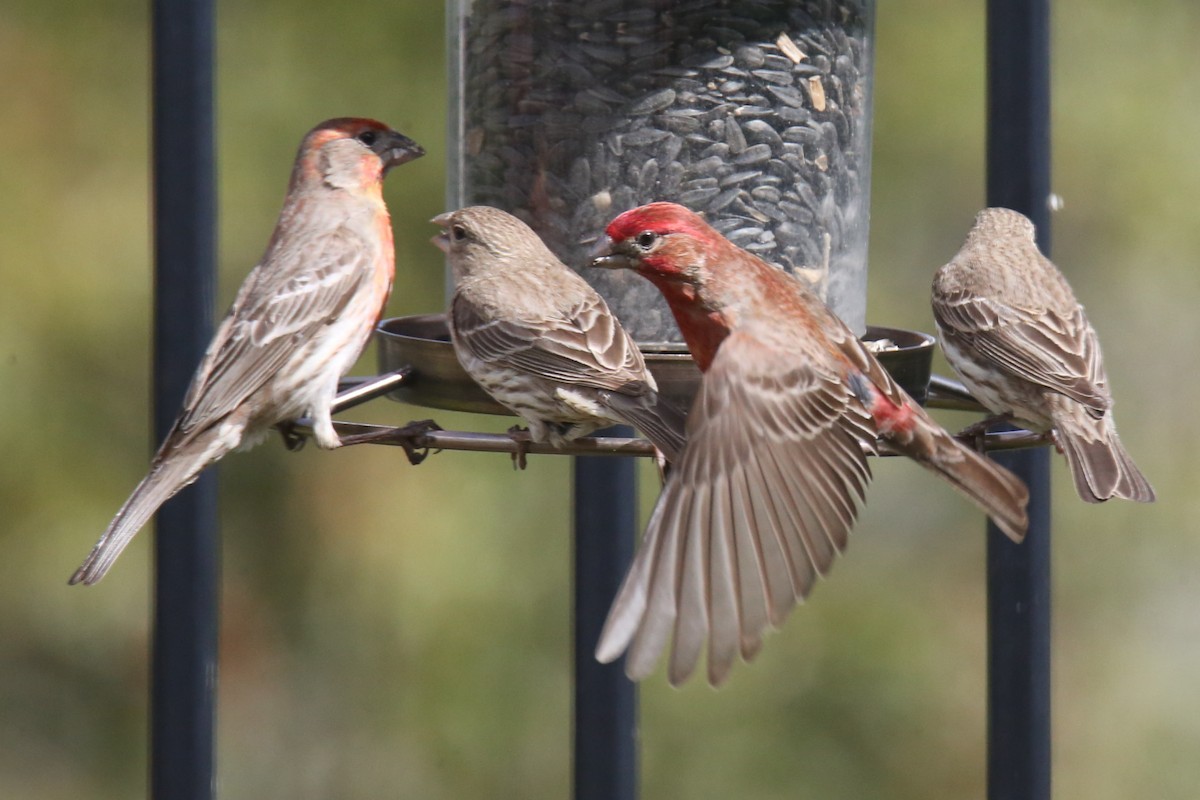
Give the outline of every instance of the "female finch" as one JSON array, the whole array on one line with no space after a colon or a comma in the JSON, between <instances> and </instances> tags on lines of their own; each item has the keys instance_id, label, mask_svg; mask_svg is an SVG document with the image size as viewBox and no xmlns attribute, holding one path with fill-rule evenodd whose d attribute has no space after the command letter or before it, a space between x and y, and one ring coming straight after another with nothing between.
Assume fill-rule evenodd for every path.
<instances>
[{"instance_id":1,"label":"female finch","mask_svg":"<svg viewBox=\"0 0 1200 800\"><path fill-rule=\"evenodd\" d=\"M611 424L631 424L647 436L669 462L675 459L684 443L684 414L662 398L638 348L594 289L556 257L524 222L499 209L479 205L440 215L431 220L444 229L432 242L447 254L456 285L450 306L449 323L454 349L465 370L486 392L528 422L531 439L557 446Z\"/></svg>"},{"instance_id":2,"label":"female finch","mask_svg":"<svg viewBox=\"0 0 1200 800\"><path fill-rule=\"evenodd\" d=\"M747 661L759 651L765 630L780 624L844 548L871 473L865 454L876 451L877 438L944 478L986 511L1013 540L1021 540L1027 527L1027 489L1017 477L954 440L905 393L847 327L815 295L783 271L734 246L691 211L672 203L655 203L621 214L608 226L609 250L595 265L634 269L662 291L704 376L687 422L688 443L653 511L645 537L610 612L596 652L602 662L612 661L631 645L626 670L633 680L646 676L673 636L668 678L675 685L690 676L708 639L708 679L715 686L725 680L739 653Z\"/></svg>"},{"instance_id":3,"label":"female finch","mask_svg":"<svg viewBox=\"0 0 1200 800\"><path fill-rule=\"evenodd\" d=\"M1117 497L1148 503L1155 499L1154 491L1120 443L1113 419L1111 399L1097 335L1062 274L1037 248L1033 223L1020 213L1002 207L980 211L962 248L949 263L938 269L933 282L932 305L945 355L973 395L992 413L1018 420L1037 431L1052 430L1055 442L1066 457L1079 497L1093 503Z\"/></svg>"},{"instance_id":4,"label":"female finch","mask_svg":"<svg viewBox=\"0 0 1200 800\"><path fill-rule=\"evenodd\" d=\"M394 274L394 253L390 220L380 189L388 169L424 155L420 145L380 123L369 119L338 118L318 124L302 141L280 217L262 260L246 278L194 376L176 422L152 460L150 471L126 502L69 583L93 584L102 578L127 544L164 502L195 480L203 469L236 448L253 446L275 425L309 414L317 446L329 449L341 445L329 415L339 379L354 364L369 339L387 300Z\"/></svg>"}]
</instances>

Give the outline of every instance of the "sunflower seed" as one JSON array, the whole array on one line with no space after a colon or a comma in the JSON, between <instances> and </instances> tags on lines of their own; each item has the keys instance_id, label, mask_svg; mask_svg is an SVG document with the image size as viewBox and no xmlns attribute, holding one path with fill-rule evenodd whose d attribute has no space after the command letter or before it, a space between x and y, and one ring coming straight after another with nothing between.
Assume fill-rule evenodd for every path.
<instances>
[{"instance_id":1,"label":"sunflower seed","mask_svg":"<svg viewBox=\"0 0 1200 800\"><path fill-rule=\"evenodd\" d=\"M669 108L676 100L676 91L671 88L666 88L646 95L631 105L629 109L629 115L646 115Z\"/></svg>"}]
</instances>

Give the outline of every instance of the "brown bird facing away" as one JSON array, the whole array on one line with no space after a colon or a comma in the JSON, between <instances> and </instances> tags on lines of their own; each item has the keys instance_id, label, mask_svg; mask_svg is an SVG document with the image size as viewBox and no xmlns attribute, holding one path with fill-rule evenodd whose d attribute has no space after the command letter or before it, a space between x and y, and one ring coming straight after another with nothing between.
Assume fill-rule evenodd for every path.
<instances>
[{"instance_id":1,"label":"brown bird facing away","mask_svg":"<svg viewBox=\"0 0 1200 800\"><path fill-rule=\"evenodd\" d=\"M497 208L476 206L442 214L431 220L444 229L432 242L447 254L456 286L450 305L449 326L456 355L467 373L496 400L526 420L532 440L557 446L611 424L628 424L637 428L672 462L683 447L685 414L657 394L657 386L638 348L594 288L559 260L523 221Z\"/></svg>"},{"instance_id":2,"label":"brown bird facing away","mask_svg":"<svg viewBox=\"0 0 1200 800\"><path fill-rule=\"evenodd\" d=\"M707 636L709 683L719 686L727 677L739 654L748 661L759 651L765 631L781 624L844 549L871 474L866 453L877 453L877 438L945 479L989 514L1009 537L1020 542L1027 528L1027 489L1016 476L956 441L905 393L852 332L814 294L782 270L733 245L693 212L672 203L655 203L621 214L608 226L609 254L596 260L596 266L631 268L657 285L667 300L704 378L687 421L687 444L653 511L645 537L608 616L596 653L602 663L613 660L630 647L626 670L633 680L645 677L673 638L668 677L673 685L686 680L698 662Z\"/></svg>"},{"instance_id":3,"label":"brown bird facing away","mask_svg":"<svg viewBox=\"0 0 1200 800\"><path fill-rule=\"evenodd\" d=\"M305 135L295 162L280 217L263 257L243 283L229 312L221 323L189 387L180 414L153 459L150 469L69 583L93 584L102 578L125 547L163 503L196 479L202 470L234 449L252 447L275 426L309 414L317 446L329 449L341 445L329 415L339 378L351 368L370 338L390 292L394 271L394 251L389 216L380 191L387 170L423 155L420 145L375 120L339 117L322 123Z\"/></svg>"},{"instance_id":4,"label":"brown bird facing away","mask_svg":"<svg viewBox=\"0 0 1200 800\"><path fill-rule=\"evenodd\" d=\"M1113 419L1111 398L1097 335L1063 275L1037 248L1034 224L1022 214L1002 207L980 211L962 249L936 273L933 284L932 306L944 353L973 395L992 413L1021 422L1036 431L1052 430L1057 447L1066 455L1078 495L1087 502L1100 502L1115 497L1150 503L1156 494L1120 442Z\"/></svg>"}]
</instances>

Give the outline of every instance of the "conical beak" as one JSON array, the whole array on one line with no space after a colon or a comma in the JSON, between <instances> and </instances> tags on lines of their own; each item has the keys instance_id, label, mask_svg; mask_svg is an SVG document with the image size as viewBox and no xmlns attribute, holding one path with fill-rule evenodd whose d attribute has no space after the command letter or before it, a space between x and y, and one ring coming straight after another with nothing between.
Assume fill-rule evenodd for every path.
<instances>
[{"instance_id":1,"label":"conical beak","mask_svg":"<svg viewBox=\"0 0 1200 800\"><path fill-rule=\"evenodd\" d=\"M450 242L448 230L453 212L444 212L431 219L430 222L437 225L442 228L439 234L431 238L430 242L439 249L448 254L450 246Z\"/></svg>"},{"instance_id":2,"label":"conical beak","mask_svg":"<svg viewBox=\"0 0 1200 800\"><path fill-rule=\"evenodd\" d=\"M636 264L629 256L622 252L619 246L611 241L607 236L598 243L589 255L591 259L589 266L598 268L611 269L636 269Z\"/></svg>"},{"instance_id":3,"label":"conical beak","mask_svg":"<svg viewBox=\"0 0 1200 800\"><path fill-rule=\"evenodd\" d=\"M392 168L416 159L424 155L425 151L418 143L395 131L388 132L384 149L379 151L385 173Z\"/></svg>"}]
</instances>

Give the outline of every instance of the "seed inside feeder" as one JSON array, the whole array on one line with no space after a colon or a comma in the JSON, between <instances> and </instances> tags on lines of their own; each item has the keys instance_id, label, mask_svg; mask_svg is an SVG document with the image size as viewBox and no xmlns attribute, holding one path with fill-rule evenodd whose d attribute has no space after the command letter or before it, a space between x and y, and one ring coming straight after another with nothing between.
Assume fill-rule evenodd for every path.
<instances>
[{"instance_id":1,"label":"seed inside feeder","mask_svg":"<svg viewBox=\"0 0 1200 800\"><path fill-rule=\"evenodd\" d=\"M743 4L700 0L594 1L457 0L460 25L453 35L460 65L457 104L460 161L452 166L450 203L495 205L523 217L566 263L579 270L608 222L620 212L647 202L667 200L686 204L741 246L811 283L855 330L864 330L870 139L870 82L874 3L870 0L761 0ZM679 342L679 334L656 289L628 273L581 269L640 343Z\"/></svg>"}]
</instances>

